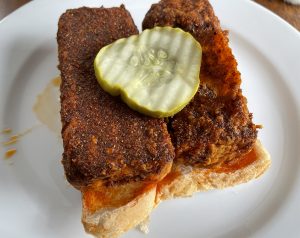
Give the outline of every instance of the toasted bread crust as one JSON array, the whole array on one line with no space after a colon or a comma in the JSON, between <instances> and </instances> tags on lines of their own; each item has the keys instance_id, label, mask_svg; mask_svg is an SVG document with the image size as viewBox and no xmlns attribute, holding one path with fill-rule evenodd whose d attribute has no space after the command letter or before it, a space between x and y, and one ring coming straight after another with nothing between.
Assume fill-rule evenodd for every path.
<instances>
[{"instance_id":1,"label":"toasted bread crust","mask_svg":"<svg viewBox=\"0 0 300 238\"><path fill-rule=\"evenodd\" d=\"M200 87L198 92L190 103L170 120L170 126L172 139L176 154L176 163L202 167L212 167L241 156L247 153L253 148L257 135L256 127L252 122L252 115L248 113L247 102L240 91L240 74L237 69L237 63L228 44L228 40L226 32L222 31L218 20L209 2L205 0L162 0L157 4L153 4L151 8L148 12L143 22L143 29L150 28L157 26L166 26L179 27L192 34L201 45L203 50L202 63L200 77Z\"/></svg>"},{"instance_id":2,"label":"toasted bread crust","mask_svg":"<svg viewBox=\"0 0 300 238\"><path fill-rule=\"evenodd\" d=\"M122 6L113 8L82 8L69 10L61 16L57 35L61 76L62 80L61 89L61 117L63 126L62 133L64 148L63 163L68 181L78 188L89 184L96 180L103 180L107 186L112 186L133 181L158 180L167 172L165 168L169 168L174 156L173 148L165 122L161 119L147 117L132 110L123 103L119 97L112 97L99 86L94 74L93 63L95 56L102 47L120 38L127 37L139 33L128 11Z\"/></svg>"},{"instance_id":3,"label":"toasted bread crust","mask_svg":"<svg viewBox=\"0 0 300 238\"><path fill-rule=\"evenodd\" d=\"M173 173L176 172L178 176L167 182L162 181L157 196L157 202L175 197L191 196L195 192L217 189L222 189L244 183L257 178L265 172L270 167L271 163L270 156L266 149L262 146L261 142L257 140L252 152L255 156L254 160L250 163L229 171L228 171L226 166L217 169L213 168L198 168L182 165L173 168Z\"/></svg>"},{"instance_id":4,"label":"toasted bread crust","mask_svg":"<svg viewBox=\"0 0 300 238\"><path fill-rule=\"evenodd\" d=\"M156 195L156 186L145 192L141 194L122 206L114 207L104 209L100 209L95 212L90 212L89 207L85 206L85 203L83 199L83 205L82 222L86 231L86 232L90 233L99 238L113 238L117 237L123 233L134 227L135 227L148 218L148 217L156 205L155 201Z\"/></svg>"},{"instance_id":5,"label":"toasted bread crust","mask_svg":"<svg viewBox=\"0 0 300 238\"><path fill-rule=\"evenodd\" d=\"M237 169L230 172L218 172L214 169L206 168L199 169L183 165L174 169L171 173L175 172L176 176L167 177L156 186L154 186L149 190L141 194L122 206L112 207L108 209L101 209L91 212L91 207L86 205L90 203L85 203L85 196L83 196L83 213L82 220L86 231L94 235L99 238L110 238L117 237L128 230L138 225L148 218L152 211L158 204L164 200L179 197L191 196L194 192L216 189L221 189L247 182L260 176L267 170L271 163L270 156L259 141L256 141L254 148L255 157L253 161ZM227 167L222 168L226 169Z\"/></svg>"}]
</instances>

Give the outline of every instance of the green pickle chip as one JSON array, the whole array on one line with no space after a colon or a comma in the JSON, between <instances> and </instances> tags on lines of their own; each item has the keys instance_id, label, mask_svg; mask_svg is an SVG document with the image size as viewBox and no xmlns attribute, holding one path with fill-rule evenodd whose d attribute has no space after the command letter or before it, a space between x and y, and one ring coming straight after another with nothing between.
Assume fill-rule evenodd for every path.
<instances>
[{"instance_id":1,"label":"green pickle chip","mask_svg":"<svg viewBox=\"0 0 300 238\"><path fill-rule=\"evenodd\" d=\"M188 33L178 28L164 27L156 27L150 30L145 30L141 34L118 40L111 44L101 49L97 55L94 62L95 73L98 81L102 88L109 93L114 96L120 95L122 99L130 108L146 115L158 118L172 116L185 107L193 97L197 91L200 83L199 77L202 53L201 45Z\"/></svg>"}]
</instances>

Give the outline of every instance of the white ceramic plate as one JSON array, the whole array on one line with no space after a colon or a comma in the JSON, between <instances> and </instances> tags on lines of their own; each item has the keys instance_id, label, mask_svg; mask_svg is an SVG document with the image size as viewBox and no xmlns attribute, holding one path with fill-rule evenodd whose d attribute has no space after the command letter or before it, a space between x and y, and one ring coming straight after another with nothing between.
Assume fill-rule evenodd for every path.
<instances>
[{"instance_id":1,"label":"white ceramic plate","mask_svg":"<svg viewBox=\"0 0 300 238\"><path fill-rule=\"evenodd\" d=\"M242 87L249 102L249 108L254 114L254 121L265 125L258 135L272 156L272 168L258 180L226 190L201 193L191 198L168 201L163 203L152 213L149 238L157 238L170 237L174 238L225 237L300 237L300 224L299 220L300 208L300 131L299 109L300 101L300 33L278 17L252 2L244 0L216 0L212 3L224 29L230 30L230 43L238 61L243 81ZM0 236L8 238L27 237L73 237L87 237L80 222L81 210L80 193L66 183L60 162L62 150L60 139L45 126L38 126L26 135L16 144L17 154L9 160L0 159ZM130 11L137 25L141 27L141 22L152 1L117 0L113 1L84 0L76 1L52 1L43 0L31 2L1 21L0 26L0 128L10 127L17 132L21 132L39 123L32 109L37 96L54 76L59 74L57 68L57 55L56 36L58 17L68 8L87 6L118 6L122 1ZM123 237L140 238L147 236L133 229ZM8 149L1 146L1 156ZM1 141L5 141L5 135L1 135Z\"/></svg>"}]
</instances>

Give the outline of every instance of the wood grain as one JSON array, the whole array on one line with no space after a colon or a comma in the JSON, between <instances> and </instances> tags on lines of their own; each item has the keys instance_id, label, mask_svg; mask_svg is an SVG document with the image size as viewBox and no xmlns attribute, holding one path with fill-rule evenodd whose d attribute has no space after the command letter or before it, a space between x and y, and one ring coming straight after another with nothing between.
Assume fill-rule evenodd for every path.
<instances>
[{"instance_id":1,"label":"wood grain","mask_svg":"<svg viewBox=\"0 0 300 238\"><path fill-rule=\"evenodd\" d=\"M21 6L30 1L31 0L0 0L0 20Z\"/></svg>"},{"instance_id":2,"label":"wood grain","mask_svg":"<svg viewBox=\"0 0 300 238\"><path fill-rule=\"evenodd\" d=\"M264 6L278 15L284 19L300 31L300 5L293 5L286 3L282 0L256 0L254 1Z\"/></svg>"},{"instance_id":3,"label":"wood grain","mask_svg":"<svg viewBox=\"0 0 300 238\"><path fill-rule=\"evenodd\" d=\"M254 1L264 6L280 16L300 31L300 5L296 6L297 5L291 5L286 3L282 0L256 0ZM0 19L4 18L7 15L24 4L30 1L31 0L0 0Z\"/></svg>"}]
</instances>

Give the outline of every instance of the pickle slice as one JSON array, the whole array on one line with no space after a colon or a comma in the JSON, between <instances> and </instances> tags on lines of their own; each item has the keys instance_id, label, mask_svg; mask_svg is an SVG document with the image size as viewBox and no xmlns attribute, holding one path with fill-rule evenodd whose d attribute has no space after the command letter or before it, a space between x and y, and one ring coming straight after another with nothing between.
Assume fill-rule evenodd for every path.
<instances>
[{"instance_id":1,"label":"pickle slice","mask_svg":"<svg viewBox=\"0 0 300 238\"><path fill-rule=\"evenodd\" d=\"M158 118L172 116L186 106L193 97L197 91L200 83L199 77L202 52L200 44L188 33L178 28L164 27L156 27L152 29L143 31L140 35L135 35L128 38L121 39L101 49L97 55L94 62L95 73L98 81L102 88L113 96L121 95L122 100L130 107L135 110L147 115Z\"/></svg>"}]
</instances>

